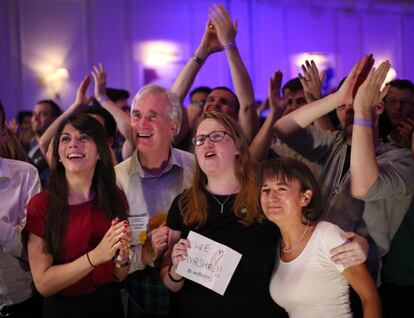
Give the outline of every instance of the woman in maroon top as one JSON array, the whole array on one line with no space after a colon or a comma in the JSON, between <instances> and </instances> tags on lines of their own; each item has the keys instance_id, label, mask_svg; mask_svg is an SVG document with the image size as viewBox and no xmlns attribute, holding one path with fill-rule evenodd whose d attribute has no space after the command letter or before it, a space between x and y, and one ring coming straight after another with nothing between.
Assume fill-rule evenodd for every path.
<instances>
[{"instance_id":1,"label":"woman in maroon top","mask_svg":"<svg viewBox=\"0 0 414 318\"><path fill-rule=\"evenodd\" d=\"M32 199L29 205L26 227L29 233L28 242L29 260L35 284L39 292L45 297L43 312L43 317L94 317L101 316L122 317L122 307L117 283L127 276L129 269L129 261L120 262L119 259L128 259L129 254L130 228L126 220L127 212L127 204L124 195L116 186L115 175L105 132L101 124L92 116L85 114L76 114L71 116L60 125L53 144L53 156L51 164L51 173L46 191L40 193Z\"/></svg>"}]
</instances>

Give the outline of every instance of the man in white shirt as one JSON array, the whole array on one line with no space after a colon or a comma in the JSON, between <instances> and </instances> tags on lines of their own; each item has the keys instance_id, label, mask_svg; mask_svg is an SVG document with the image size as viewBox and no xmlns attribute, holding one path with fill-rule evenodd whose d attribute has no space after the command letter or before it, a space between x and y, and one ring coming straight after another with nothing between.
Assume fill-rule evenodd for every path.
<instances>
[{"instance_id":1,"label":"man in white shirt","mask_svg":"<svg viewBox=\"0 0 414 318\"><path fill-rule=\"evenodd\" d=\"M29 270L26 251L22 244L21 233L24 227L26 220L26 208L32 196L33 196L41 190L39 175L36 168L30 164L20 161L6 159L0 158L0 200L1 204L0 215L0 317L41 317L41 298L35 291L33 286L31 274ZM5 112L3 106L0 101L0 145L4 142L6 134L5 125Z\"/></svg>"}]
</instances>

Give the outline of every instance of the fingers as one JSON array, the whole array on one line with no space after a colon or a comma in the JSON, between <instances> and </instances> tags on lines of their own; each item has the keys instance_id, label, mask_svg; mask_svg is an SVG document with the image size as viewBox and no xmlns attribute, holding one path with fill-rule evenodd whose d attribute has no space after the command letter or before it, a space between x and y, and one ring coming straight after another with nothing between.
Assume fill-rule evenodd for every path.
<instances>
[{"instance_id":1,"label":"fingers","mask_svg":"<svg viewBox=\"0 0 414 318\"><path fill-rule=\"evenodd\" d=\"M176 265L181 261L185 259L188 255L187 249L191 248L190 242L186 239L180 239L174 246L172 252L171 257L174 265Z\"/></svg>"},{"instance_id":2,"label":"fingers","mask_svg":"<svg viewBox=\"0 0 414 318\"><path fill-rule=\"evenodd\" d=\"M358 90L358 89L365 80L370 72L375 60L374 59L372 54L363 57L354 67L349 75L351 77L356 80L355 81L355 85L354 85L352 97L354 98L355 97Z\"/></svg>"}]
</instances>

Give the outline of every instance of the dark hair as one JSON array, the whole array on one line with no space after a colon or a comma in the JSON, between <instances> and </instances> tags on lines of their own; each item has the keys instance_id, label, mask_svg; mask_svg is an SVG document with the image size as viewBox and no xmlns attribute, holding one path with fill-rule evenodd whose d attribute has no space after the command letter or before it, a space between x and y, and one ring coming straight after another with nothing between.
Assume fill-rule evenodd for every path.
<instances>
[{"instance_id":1,"label":"dark hair","mask_svg":"<svg viewBox=\"0 0 414 318\"><path fill-rule=\"evenodd\" d=\"M292 93L294 93L298 91L303 90L303 87L298 77L296 77L286 82L282 88L282 93L283 93L285 89L290 89L288 90Z\"/></svg>"},{"instance_id":2,"label":"dark hair","mask_svg":"<svg viewBox=\"0 0 414 318\"><path fill-rule=\"evenodd\" d=\"M32 116L32 112L30 111L19 111L17 114L16 119L18 124L21 125L23 122L25 117L30 116L30 117Z\"/></svg>"},{"instance_id":3,"label":"dark hair","mask_svg":"<svg viewBox=\"0 0 414 318\"><path fill-rule=\"evenodd\" d=\"M0 99L0 123L3 129L4 127L5 129L6 124L5 123L6 118L5 118L6 116L3 104L2 103Z\"/></svg>"},{"instance_id":4,"label":"dark hair","mask_svg":"<svg viewBox=\"0 0 414 318\"><path fill-rule=\"evenodd\" d=\"M260 188L266 180L277 178L287 183L296 180L300 182L301 188L301 192L308 190L312 190L312 196L309 204L302 209L302 214L307 220L316 221L320 218L322 211L322 198L320 189L313 174L309 168L302 162L292 158L279 158L265 161L261 166L259 176Z\"/></svg>"},{"instance_id":5,"label":"dark hair","mask_svg":"<svg viewBox=\"0 0 414 318\"><path fill-rule=\"evenodd\" d=\"M389 85L398 89L405 90L410 90L413 94L414 92L414 85L410 80L406 79L395 79L386 84Z\"/></svg>"},{"instance_id":6,"label":"dark hair","mask_svg":"<svg viewBox=\"0 0 414 318\"><path fill-rule=\"evenodd\" d=\"M97 101L92 106L88 107L82 108L81 113L92 114L98 115L99 116L103 118L104 122L104 128L106 132L108 137L110 137L115 138L116 134L117 125L115 120L111 113L100 105Z\"/></svg>"},{"instance_id":7,"label":"dark hair","mask_svg":"<svg viewBox=\"0 0 414 318\"><path fill-rule=\"evenodd\" d=\"M240 107L240 103L236 94L230 89L224 86L220 86L213 88L210 93L216 90L223 90L228 92L231 93L234 97L236 101L236 111L238 114Z\"/></svg>"},{"instance_id":8,"label":"dark hair","mask_svg":"<svg viewBox=\"0 0 414 318\"><path fill-rule=\"evenodd\" d=\"M211 94L209 93L213 90L209 87L205 86L201 86L197 87L190 91L189 97L190 95L190 100L191 100L194 94L198 93L202 93Z\"/></svg>"},{"instance_id":9,"label":"dark hair","mask_svg":"<svg viewBox=\"0 0 414 318\"><path fill-rule=\"evenodd\" d=\"M59 117L62 113L62 111L58 104L52 100L48 99L44 99L37 102L36 104L45 104L49 105L52 110L53 114L53 115L55 118Z\"/></svg>"},{"instance_id":10,"label":"dark hair","mask_svg":"<svg viewBox=\"0 0 414 318\"><path fill-rule=\"evenodd\" d=\"M105 92L107 96L112 102L116 102L120 100L127 99L130 97L130 93L126 90L122 89L108 88L106 88Z\"/></svg>"},{"instance_id":11,"label":"dark hair","mask_svg":"<svg viewBox=\"0 0 414 318\"><path fill-rule=\"evenodd\" d=\"M243 224L252 224L255 220L260 221L262 217L259 211L258 204L258 194L256 190L257 187L256 170L250 155L247 141L239 125L229 116L221 112L209 111L202 114L199 124L206 119L210 119L215 121L224 126L227 131L232 137L236 146L239 151L234 164L234 173L240 186L240 191L236 196L233 206L234 213ZM187 225L192 225L201 226L207 221L207 208L206 187L208 179L205 173L201 169L196 158L195 171L191 188L184 191L179 201L179 205L182 212L184 223Z\"/></svg>"},{"instance_id":12,"label":"dark hair","mask_svg":"<svg viewBox=\"0 0 414 318\"><path fill-rule=\"evenodd\" d=\"M75 113L63 121L58 128L53 144L53 154L51 164L51 171L47 186L47 191L49 196L48 213L45 232L45 251L51 254L57 264L61 259L61 249L63 242L64 233L67 226L69 205L68 200L68 187L63 164L59 160L58 150L62 131L67 124L71 125L76 129L90 137L96 145L99 159L96 165L92 182L92 186L100 208L109 220L117 216L122 219L126 218L127 214L127 203L119 188L116 185L115 174L106 134L101 124L98 120L87 114L79 113Z\"/></svg>"}]
</instances>

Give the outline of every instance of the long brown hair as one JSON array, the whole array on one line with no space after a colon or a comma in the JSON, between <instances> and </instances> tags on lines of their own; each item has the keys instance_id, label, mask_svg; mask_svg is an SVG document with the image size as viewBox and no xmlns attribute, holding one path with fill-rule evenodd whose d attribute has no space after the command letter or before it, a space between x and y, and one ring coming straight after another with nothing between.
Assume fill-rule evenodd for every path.
<instances>
[{"instance_id":1,"label":"long brown hair","mask_svg":"<svg viewBox=\"0 0 414 318\"><path fill-rule=\"evenodd\" d=\"M48 208L48 214L45 232L45 251L52 255L55 263L59 263L61 258L61 252L65 230L67 226L69 208L68 197L68 186L64 166L59 160L59 156L58 149L62 132L65 126L69 124L92 139L96 145L98 153L100 158L97 163L94 172L93 180L91 185L97 199L99 207L105 216L110 220L118 216L121 220L127 217L127 203L125 198L116 184L116 179L106 133L100 122L88 114L78 113L69 117L61 123L54 138L53 149L53 154L51 164L51 173L47 185L47 189L49 197Z\"/></svg>"},{"instance_id":2,"label":"long brown hair","mask_svg":"<svg viewBox=\"0 0 414 318\"><path fill-rule=\"evenodd\" d=\"M207 119L211 119L219 123L224 126L233 139L239 152L236 156L234 167L234 172L239 184L240 190L236 197L233 206L233 211L243 224L251 224L255 221L261 221L261 216L258 205L258 195L256 177L256 168L251 159L248 146L246 139L237 123L230 117L223 113L211 111L203 114L199 123ZM207 210L206 187L208 180L206 174L202 171L196 157L195 171L191 188L184 191L180 199L179 204L185 224L201 226L207 221Z\"/></svg>"}]
</instances>

